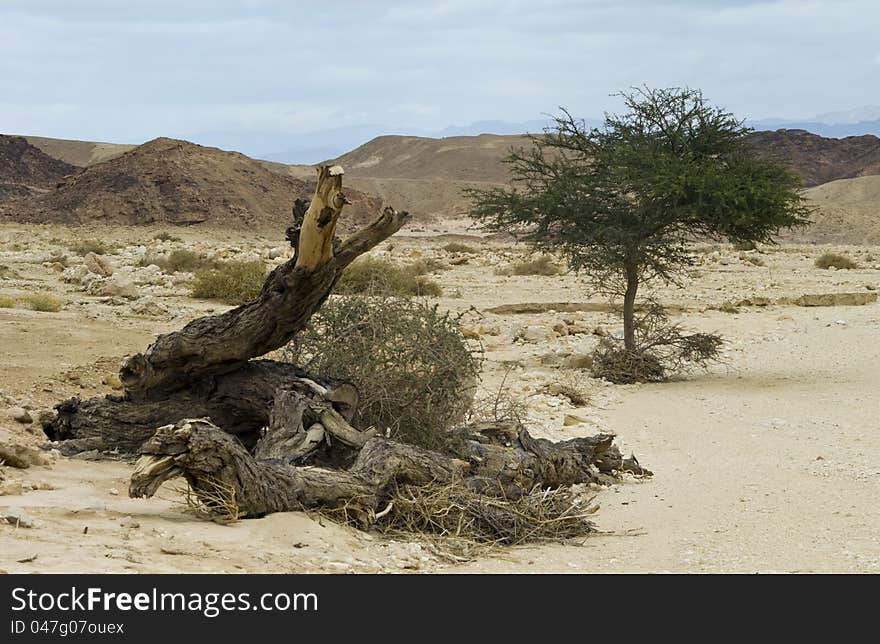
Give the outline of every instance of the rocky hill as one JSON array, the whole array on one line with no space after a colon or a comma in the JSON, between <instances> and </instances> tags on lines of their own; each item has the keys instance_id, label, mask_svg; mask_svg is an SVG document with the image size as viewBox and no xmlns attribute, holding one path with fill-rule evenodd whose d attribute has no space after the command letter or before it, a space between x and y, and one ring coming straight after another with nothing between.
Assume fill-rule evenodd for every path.
<instances>
[{"instance_id":1,"label":"rocky hill","mask_svg":"<svg viewBox=\"0 0 880 644\"><path fill-rule=\"evenodd\" d=\"M795 241L825 243L880 244L880 175L873 175L829 182L806 190L805 195L810 203L817 207L817 211L813 217L813 224L807 228L793 233L789 238Z\"/></svg>"},{"instance_id":2,"label":"rocky hill","mask_svg":"<svg viewBox=\"0 0 880 644\"><path fill-rule=\"evenodd\" d=\"M0 135L0 200L25 197L52 187L64 176L79 170L79 168L51 157L27 142L23 137Z\"/></svg>"},{"instance_id":3,"label":"rocky hill","mask_svg":"<svg viewBox=\"0 0 880 644\"><path fill-rule=\"evenodd\" d=\"M46 154L52 157L76 166L84 167L115 158L136 147L136 145L61 139L33 136L24 136L28 143L41 150Z\"/></svg>"},{"instance_id":4,"label":"rocky hill","mask_svg":"<svg viewBox=\"0 0 880 644\"><path fill-rule=\"evenodd\" d=\"M801 177L806 188L841 179L880 174L880 138L872 135L855 136L838 139L822 137L803 130L782 130L753 132L751 139L757 150L762 154L780 159L788 163Z\"/></svg>"},{"instance_id":5,"label":"rocky hill","mask_svg":"<svg viewBox=\"0 0 880 644\"><path fill-rule=\"evenodd\" d=\"M112 159L92 165L78 173L67 177L53 191L31 201L15 218L26 221L76 224L95 223L121 225L161 224L180 225L206 224L225 228L280 231L288 224L293 199L310 197L314 188L310 182L268 170L264 165L244 155L167 138L157 138ZM382 206L379 199L352 190L347 193L353 204L347 208L342 228L356 226L376 216Z\"/></svg>"}]
</instances>

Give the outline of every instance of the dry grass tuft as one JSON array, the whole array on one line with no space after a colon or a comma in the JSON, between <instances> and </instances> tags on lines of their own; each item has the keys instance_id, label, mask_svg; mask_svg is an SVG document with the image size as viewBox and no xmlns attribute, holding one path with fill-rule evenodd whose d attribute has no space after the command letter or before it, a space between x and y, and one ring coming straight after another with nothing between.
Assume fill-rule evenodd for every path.
<instances>
[{"instance_id":1,"label":"dry grass tuft","mask_svg":"<svg viewBox=\"0 0 880 644\"><path fill-rule=\"evenodd\" d=\"M138 265L142 267L153 265L159 266L165 273L186 272L195 272L199 270L217 268L221 266L221 263L202 254L190 250L182 249L176 249L166 256L154 254L150 254L146 255L139 260Z\"/></svg>"},{"instance_id":2,"label":"dry grass tuft","mask_svg":"<svg viewBox=\"0 0 880 644\"><path fill-rule=\"evenodd\" d=\"M16 303L16 299L10 296L0 295L0 308L14 308Z\"/></svg>"},{"instance_id":3,"label":"dry grass tuft","mask_svg":"<svg viewBox=\"0 0 880 644\"><path fill-rule=\"evenodd\" d=\"M402 267L387 259L371 257L362 257L351 264L343 273L334 290L335 293L350 295L398 296L425 296L438 297L442 295L442 289L439 284L424 275L437 269L436 260L419 260L413 264Z\"/></svg>"},{"instance_id":4,"label":"dry grass tuft","mask_svg":"<svg viewBox=\"0 0 880 644\"><path fill-rule=\"evenodd\" d=\"M840 269L856 269L860 267L854 260L844 255L832 253L831 252L822 254L815 262L815 267L822 269L827 269L831 268Z\"/></svg>"},{"instance_id":5,"label":"dry grass tuft","mask_svg":"<svg viewBox=\"0 0 880 644\"><path fill-rule=\"evenodd\" d=\"M111 252L115 249L101 240L93 239L91 240L79 240L68 246L70 250L80 256L84 256L91 252L97 255L103 255Z\"/></svg>"},{"instance_id":6,"label":"dry grass tuft","mask_svg":"<svg viewBox=\"0 0 880 644\"><path fill-rule=\"evenodd\" d=\"M60 311L62 307L62 303L59 299L48 293L30 293L23 298L25 305L32 310L43 312L56 312Z\"/></svg>"},{"instance_id":7,"label":"dry grass tuft","mask_svg":"<svg viewBox=\"0 0 880 644\"><path fill-rule=\"evenodd\" d=\"M178 489L183 496L185 505L192 513L201 518L205 518L221 524L230 524L238 521L242 515L236 499L236 489L212 477L198 479L196 488L189 484L184 488Z\"/></svg>"},{"instance_id":8,"label":"dry grass tuft","mask_svg":"<svg viewBox=\"0 0 880 644\"><path fill-rule=\"evenodd\" d=\"M451 253L459 253L476 254L479 252L476 248L462 243L456 242L451 242L442 247L444 251Z\"/></svg>"},{"instance_id":9,"label":"dry grass tuft","mask_svg":"<svg viewBox=\"0 0 880 644\"><path fill-rule=\"evenodd\" d=\"M532 260L514 263L495 272L500 275L535 276L554 276L560 274L561 270L561 266L556 262L552 255L543 254Z\"/></svg>"},{"instance_id":10,"label":"dry grass tuft","mask_svg":"<svg viewBox=\"0 0 880 644\"><path fill-rule=\"evenodd\" d=\"M243 262L233 261L221 264L216 268L206 269L197 271L192 285L192 297L202 299L216 299L228 304L238 305L256 298L259 294L266 279L266 271L262 262L258 261Z\"/></svg>"}]
</instances>

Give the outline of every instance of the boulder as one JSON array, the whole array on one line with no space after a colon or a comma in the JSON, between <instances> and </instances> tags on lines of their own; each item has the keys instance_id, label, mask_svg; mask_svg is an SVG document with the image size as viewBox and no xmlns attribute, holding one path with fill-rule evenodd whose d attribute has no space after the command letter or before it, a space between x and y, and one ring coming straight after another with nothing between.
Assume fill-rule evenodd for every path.
<instances>
[{"instance_id":1,"label":"boulder","mask_svg":"<svg viewBox=\"0 0 880 644\"><path fill-rule=\"evenodd\" d=\"M110 277L113 273L113 269L112 265L108 259L92 252L90 252L83 257L83 265L91 272L101 276L102 277Z\"/></svg>"}]
</instances>

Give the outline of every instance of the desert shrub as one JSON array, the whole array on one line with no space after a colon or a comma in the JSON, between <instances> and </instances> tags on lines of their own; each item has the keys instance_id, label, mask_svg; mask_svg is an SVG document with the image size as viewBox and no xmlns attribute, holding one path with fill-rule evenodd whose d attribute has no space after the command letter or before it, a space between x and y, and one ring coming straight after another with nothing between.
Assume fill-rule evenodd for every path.
<instances>
[{"instance_id":1,"label":"desert shrub","mask_svg":"<svg viewBox=\"0 0 880 644\"><path fill-rule=\"evenodd\" d=\"M14 308L16 301L14 297L4 295L0 295L0 308Z\"/></svg>"},{"instance_id":2,"label":"desert shrub","mask_svg":"<svg viewBox=\"0 0 880 644\"><path fill-rule=\"evenodd\" d=\"M219 262L194 251L183 249L178 249L173 251L167 256L152 254L145 255L139 262L139 266L157 265L166 273L185 272L195 272L199 270L217 268L221 265Z\"/></svg>"},{"instance_id":3,"label":"desert shrub","mask_svg":"<svg viewBox=\"0 0 880 644\"><path fill-rule=\"evenodd\" d=\"M113 248L103 241L95 239L88 240L78 240L67 247L77 255L84 256L91 252L98 255L102 255L107 253L112 252Z\"/></svg>"},{"instance_id":4,"label":"desert shrub","mask_svg":"<svg viewBox=\"0 0 880 644\"><path fill-rule=\"evenodd\" d=\"M847 256L828 252L822 255L815 261L815 265L817 268L824 269L834 268L839 269L854 269L858 268L858 264Z\"/></svg>"},{"instance_id":5,"label":"desert shrub","mask_svg":"<svg viewBox=\"0 0 880 644\"><path fill-rule=\"evenodd\" d=\"M527 261L517 262L499 270L497 274L506 275L512 275L525 276L529 275L550 276L558 275L561 271L561 268L551 255L543 254L534 259Z\"/></svg>"},{"instance_id":6,"label":"desert shrub","mask_svg":"<svg viewBox=\"0 0 880 644\"><path fill-rule=\"evenodd\" d=\"M589 395L580 385L576 377L568 375L547 384L543 390L547 394L555 396L561 396L567 398L571 404L577 407L582 407L587 405L590 399Z\"/></svg>"},{"instance_id":7,"label":"desert shrub","mask_svg":"<svg viewBox=\"0 0 880 644\"><path fill-rule=\"evenodd\" d=\"M684 372L697 367L705 368L712 362L718 360L723 341L719 335L703 333L685 334L678 324L670 324L663 308L655 302L649 302L643 313L636 321L636 349L627 349L622 340L612 337L604 338L593 352L592 373L596 378L603 378L616 384L630 384L638 382L663 382L671 375Z\"/></svg>"},{"instance_id":8,"label":"desert shrub","mask_svg":"<svg viewBox=\"0 0 880 644\"><path fill-rule=\"evenodd\" d=\"M464 253L475 254L479 252L476 248L462 243L456 242L451 242L443 246L443 250L452 253Z\"/></svg>"},{"instance_id":9,"label":"desert shrub","mask_svg":"<svg viewBox=\"0 0 880 644\"><path fill-rule=\"evenodd\" d=\"M387 259L370 257L364 257L357 260L345 269L334 290L340 294L359 294L385 296L431 296L438 297L443 294L440 285L424 276L427 266L418 262L409 266L401 267Z\"/></svg>"},{"instance_id":10,"label":"desert shrub","mask_svg":"<svg viewBox=\"0 0 880 644\"><path fill-rule=\"evenodd\" d=\"M725 301L717 307L717 311L718 310L725 313L736 314L740 312L740 310L737 305L730 301Z\"/></svg>"},{"instance_id":11,"label":"desert shrub","mask_svg":"<svg viewBox=\"0 0 880 644\"><path fill-rule=\"evenodd\" d=\"M450 270L450 266L434 258L421 258L403 268L415 276L421 276L436 272Z\"/></svg>"},{"instance_id":12,"label":"desert shrub","mask_svg":"<svg viewBox=\"0 0 880 644\"><path fill-rule=\"evenodd\" d=\"M57 312L61 310L62 306L62 302L57 298L47 293L29 293L23 299L25 305L32 310L44 312Z\"/></svg>"},{"instance_id":13,"label":"desert shrub","mask_svg":"<svg viewBox=\"0 0 880 644\"><path fill-rule=\"evenodd\" d=\"M183 239L166 231L161 231L152 238L157 241L181 242Z\"/></svg>"},{"instance_id":14,"label":"desert shrub","mask_svg":"<svg viewBox=\"0 0 880 644\"><path fill-rule=\"evenodd\" d=\"M395 439L433 449L444 449L452 445L455 439L449 429L464 420L471 405L481 361L479 353L468 344L459 327L459 318L421 301L405 298L352 296L331 299L313 316L308 326L285 350L286 359L310 371L350 381L356 385L360 394L360 402L352 424L362 430L372 427Z\"/></svg>"},{"instance_id":15,"label":"desert shrub","mask_svg":"<svg viewBox=\"0 0 880 644\"><path fill-rule=\"evenodd\" d=\"M231 261L219 265L215 268L202 269L196 272L192 285L191 297L203 299L217 299L229 304L241 304L254 298L259 294L266 279L266 269L261 261Z\"/></svg>"}]
</instances>

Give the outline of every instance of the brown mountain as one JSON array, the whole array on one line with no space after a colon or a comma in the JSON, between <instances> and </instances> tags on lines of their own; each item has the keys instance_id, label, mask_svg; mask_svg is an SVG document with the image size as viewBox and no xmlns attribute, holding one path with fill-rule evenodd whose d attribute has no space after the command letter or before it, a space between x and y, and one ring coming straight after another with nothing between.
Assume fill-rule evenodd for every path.
<instances>
[{"instance_id":1,"label":"brown mountain","mask_svg":"<svg viewBox=\"0 0 880 644\"><path fill-rule=\"evenodd\" d=\"M283 230L289 221L293 199L310 197L314 189L310 182L268 170L264 165L244 155L167 138L157 138L105 162L94 164L63 180L55 190L31 201L17 218L38 222L55 222L75 224L100 223L119 225L164 224L181 225L204 224L238 229ZM353 203L347 210L342 227L358 225L375 216L381 208L381 200L352 190L346 193Z\"/></svg>"},{"instance_id":2,"label":"brown mountain","mask_svg":"<svg viewBox=\"0 0 880 644\"><path fill-rule=\"evenodd\" d=\"M51 157L27 142L23 137L0 135L0 199L23 197L50 188L66 175L79 170L79 168Z\"/></svg>"},{"instance_id":3,"label":"brown mountain","mask_svg":"<svg viewBox=\"0 0 880 644\"><path fill-rule=\"evenodd\" d=\"M29 143L50 156L76 166L84 167L115 158L136 147L132 144L120 144L51 138L34 136L23 136Z\"/></svg>"},{"instance_id":4,"label":"brown mountain","mask_svg":"<svg viewBox=\"0 0 880 644\"><path fill-rule=\"evenodd\" d=\"M782 130L753 132L751 139L759 153L783 160L801 177L806 187L816 186L833 180L880 174L880 138L872 135L855 136L838 139L822 137L803 130Z\"/></svg>"}]
</instances>

